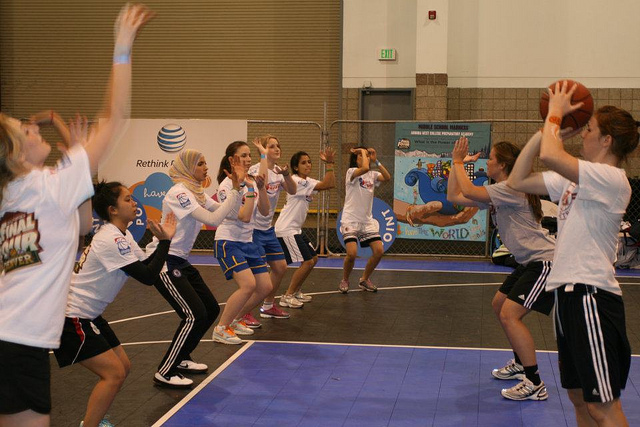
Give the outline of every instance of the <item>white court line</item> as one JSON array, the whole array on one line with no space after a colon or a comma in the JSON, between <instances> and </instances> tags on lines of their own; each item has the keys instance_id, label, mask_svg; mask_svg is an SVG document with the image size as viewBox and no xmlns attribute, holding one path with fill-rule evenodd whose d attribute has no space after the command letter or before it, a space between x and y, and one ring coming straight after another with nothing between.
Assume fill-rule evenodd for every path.
<instances>
[{"instance_id":1,"label":"white court line","mask_svg":"<svg viewBox=\"0 0 640 427\"><path fill-rule=\"evenodd\" d=\"M502 284L499 282L494 282L492 283L473 283L451 284L416 285L412 285L397 287L379 287L378 291L389 290L399 290L415 288L435 288L446 287L469 286L489 286ZM176 312L172 310L137 316L113 321L109 321L109 324L114 324L151 317L167 314L174 313ZM312 296L332 294L336 294L340 292L336 290L337 291L327 291L311 293L305 293ZM350 293L355 292L363 292L363 289L353 289L348 292ZM226 305L226 301L218 304L222 306ZM279 295L274 298L279 299L283 295Z\"/></svg>"},{"instance_id":2,"label":"white court line","mask_svg":"<svg viewBox=\"0 0 640 427\"><path fill-rule=\"evenodd\" d=\"M394 287L379 287L378 291L399 290L426 288L458 287L463 286L491 286L500 285L502 282L486 282L482 283L472 283L450 284L413 285ZM159 312L127 318L111 321L109 321L109 324L115 324L157 316L176 312L173 310ZM305 293L312 296L340 293L337 291L322 291L324 292ZM640 285L640 282L622 282L623 285ZM353 289L348 292L350 293L355 292L363 292L363 289ZM226 305L226 301L218 304L222 306ZM277 299L281 298L281 294L275 297Z\"/></svg>"},{"instance_id":3,"label":"white court line","mask_svg":"<svg viewBox=\"0 0 640 427\"><path fill-rule=\"evenodd\" d=\"M177 404L154 424L151 427L158 427L162 425L172 416L195 396L215 378L248 349L253 345L253 341L248 340L246 345L232 356L203 381Z\"/></svg>"},{"instance_id":4,"label":"white court line","mask_svg":"<svg viewBox=\"0 0 640 427\"><path fill-rule=\"evenodd\" d=\"M254 340L254 342L263 343L288 344L298 344L321 345L346 346L374 347L397 348L427 349L450 350L461 350L484 351L500 351L513 352L513 349L487 348L463 347L426 346L399 345L377 344L342 343L321 342L287 341L259 340ZM557 351L536 349L535 352L546 353L553 353L557 354ZM636 355L632 353L631 357L640 357L640 354Z\"/></svg>"},{"instance_id":5,"label":"white court line","mask_svg":"<svg viewBox=\"0 0 640 427\"><path fill-rule=\"evenodd\" d=\"M382 268L376 267L376 271L408 272L415 272L448 273L460 273L483 274L498 274L507 275L512 272L507 272L478 271L448 270L437 269L433 270L425 269L403 268ZM314 269L342 270L344 266L315 266ZM210 267L219 267L218 265L212 264L192 264L193 266ZM364 270L365 267L358 267L354 266L353 270ZM293 269L298 268L297 266L288 266L288 269Z\"/></svg>"}]
</instances>

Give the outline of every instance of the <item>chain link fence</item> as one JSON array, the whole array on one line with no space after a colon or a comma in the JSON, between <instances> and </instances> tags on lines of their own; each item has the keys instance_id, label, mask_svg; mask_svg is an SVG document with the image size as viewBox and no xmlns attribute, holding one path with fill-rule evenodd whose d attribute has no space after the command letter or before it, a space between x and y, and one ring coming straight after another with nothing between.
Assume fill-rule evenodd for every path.
<instances>
[{"instance_id":1,"label":"chain link fence","mask_svg":"<svg viewBox=\"0 0 640 427\"><path fill-rule=\"evenodd\" d=\"M395 143L395 126L398 121L379 121L341 120L333 122L326 128L315 122L293 121L267 121L249 120L248 125L248 142L259 135L272 134L278 138L282 146L281 164L288 164L291 157L296 151L306 151L313 161L312 178L321 179L324 175L324 166L318 157L320 149L327 144L336 150L336 188L330 191L320 192L310 204L310 209L303 231L316 248L320 255L336 255L345 253L337 234L337 217L343 206L345 194L344 178L348 165L351 148L362 145L376 149L378 158L390 172L393 181L379 185L374 195L393 207L394 195ZM484 257L489 256L489 243L439 240L418 240L397 238L386 254L414 256L428 256ZM482 122L491 124L491 141L510 140L522 146L541 125L542 121L530 120L497 120ZM625 218L628 222L640 219L640 178L630 178L633 194ZM194 250L212 251L215 231L202 230L194 246ZM577 141L566 148L571 154L578 155L579 145ZM284 195L279 200L276 213L282 208L286 199ZM141 243L143 247L149 240L148 231ZM476 120L446 121L449 122L481 122ZM536 164L536 170L542 170L542 164ZM487 236L491 236L492 229L488 229Z\"/></svg>"},{"instance_id":2,"label":"chain link fence","mask_svg":"<svg viewBox=\"0 0 640 427\"><path fill-rule=\"evenodd\" d=\"M319 155L320 150L323 145L323 133L322 126L316 122L306 121L282 121L248 120L247 140L252 150L252 156L256 164L259 157L255 148L251 143L254 138L269 134L278 138L281 146L281 157L279 162L280 166L288 165L293 154L298 151L306 151L312 159L313 165L312 177L320 176L318 169L320 164ZM310 206L310 211L303 232L317 248L324 247L319 242L323 235L324 228L320 228L323 209L321 197L315 197ZM212 251L214 246L215 231L202 230L193 246L195 251ZM286 197L283 193L278 201L277 212L284 206ZM211 175L217 175L218 165L210 165Z\"/></svg>"}]
</instances>

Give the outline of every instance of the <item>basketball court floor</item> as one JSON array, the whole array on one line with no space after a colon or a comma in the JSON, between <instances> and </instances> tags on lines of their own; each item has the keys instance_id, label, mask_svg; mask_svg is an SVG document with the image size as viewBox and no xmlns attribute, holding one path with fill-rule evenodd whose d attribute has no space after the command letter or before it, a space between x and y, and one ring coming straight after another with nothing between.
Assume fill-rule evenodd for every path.
<instances>
[{"instance_id":1,"label":"basketball court floor","mask_svg":"<svg viewBox=\"0 0 640 427\"><path fill-rule=\"evenodd\" d=\"M386 258L371 279L380 287L377 293L361 292L356 283L365 260L358 260L352 276L352 291L345 295L336 292L342 269L342 258L321 259L303 288L314 300L298 310L291 309L291 319L261 319L263 325L245 344L234 346L211 342L209 331L192 356L197 361L210 365L208 374L190 376L195 382L192 391L155 387L152 378L178 323L178 318L154 288L130 281L105 313L132 362L131 372L110 410L108 419L117 426L522 426L575 426L572 407L560 385L551 318L533 312L525 318L536 343L541 376L550 392L547 402L516 402L503 399L499 391L517 383L493 379L490 370L501 366L513 355L491 308L491 298L510 269L476 261L414 261ZM79 365L59 370L52 355L52 426L78 426L97 377ZM619 271L625 302L628 335L634 353L640 353L640 271ZM235 283L226 281L211 255L193 255L191 261L197 265L219 302L223 303L235 288ZM633 356L631 374L621 401L631 425L640 425L640 357ZM294 268L289 269L280 290L284 291Z\"/></svg>"}]
</instances>

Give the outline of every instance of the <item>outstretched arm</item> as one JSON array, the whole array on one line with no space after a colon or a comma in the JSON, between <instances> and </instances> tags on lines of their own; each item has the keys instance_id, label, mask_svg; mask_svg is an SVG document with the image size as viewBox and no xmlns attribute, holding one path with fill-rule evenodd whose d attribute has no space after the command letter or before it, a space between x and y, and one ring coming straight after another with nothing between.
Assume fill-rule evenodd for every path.
<instances>
[{"instance_id":1,"label":"outstretched arm","mask_svg":"<svg viewBox=\"0 0 640 427\"><path fill-rule=\"evenodd\" d=\"M143 262L138 261L120 268L126 273L143 284L150 286L154 284L165 262L170 246L170 241L175 234L176 226L176 218L173 213L169 213L162 224L158 224L151 220L149 222L149 229L154 236L159 239L159 243L151 257Z\"/></svg>"},{"instance_id":2,"label":"outstretched arm","mask_svg":"<svg viewBox=\"0 0 640 427\"><path fill-rule=\"evenodd\" d=\"M48 126L52 126L60 136L62 139L61 145L68 147L70 144L71 137L69 129L64 121L59 114L52 110L45 110L35 114L30 118L32 122L37 124L41 127Z\"/></svg>"},{"instance_id":3,"label":"outstretched arm","mask_svg":"<svg viewBox=\"0 0 640 427\"><path fill-rule=\"evenodd\" d=\"M532 136L520 153L517 158L513 168L507 180L507 185L515 190L531 194L539 194L541 195L548 194L548 192L541 173L537 172L533 172L533 164L535 157L539 154L542 135L539 131Z\"/></svg>"},{"instance_id":4,"label":"outstretched arm","mask_svg":"<svg viewBox=\"0 0 640 427\"><path fill-rule=\"evenodd\" d=\"M231 161L232 174L228 170L223 170L232 183L232 189L225 201L221 204L216 204L211 211L199 206L191 214L196 220L210 226L218 226L227 216L237 204L240 198L240 186L245 180L245 173L244 168L236 155Z\"/></svg>"},{"instance_id":5,"label":"outstretched arm","mask_svg":"<svg viewBox=\"0 0 640 427\"><path fill-rule=\"evenodd\" d=\"M453 203L464 206L477 206L477 203L490 203L491 201L487 189L483 186L476 186L470 180L464 168L464 161L467 157L468 151L468 138L462 137L454 143L454 149L452 153L453 162L451 173L448 180L447 195L447 200Z\"/></svg>"},{"instance_id":6,"label":"outstretched arm","mask_svg":"<svg viewBox=\"0 0 640 427\"><path fill-rule=\"evenodd\" d=\"M293 179L290 172L289 167L286 165L282 167L275 165L274 172L283 176L284 178L283 187L288 194L295 195L297 191L297 184Z\"/></svg>"},{"instance_id":7,"label":"outstretched arm","mask_svg":"<svg viewBox=\"0 0 640 427\"><path fill-rule=\"evenodd\" d=\"M377 153L374 148L370 148L366 151L368 151L370 158L370 162L376 165L381 173L382 175L377 176L377 181L382 182L386 182L391 180L391 176L387 169L378 161L377 157Z\"/></svg>"},{"instance_id":8,"label":"outstretched arm","mask_svg":"<svg viewBox=\"0 0 640 427\"><path fill-rule=\"evenodd\" d=\"M116 24L116 34L113 63L109 87L106 99L105 120L102 125L93 129L85 148L88 156L92 174L97 172L98 164L101 158L115 138L115 134L123 127L129 115L131 88L131 50L137 33L154 15L146 6L138 4L134 5L127 4L121 11Z\"/></svg>"},{"instance_id":9,"label":"outstretched arm","mask_svg":"<svg viewBox=\"0 0 640 427\"><path fill-rule=\"evenodd\" d=\"M325 175L322 181L318 182L314 188L314 190L319 191L329 190L330 189L335 188L335 175L334 170L335 160L334 162L335 155L335 151L331 147L327 147L325 150L320 153L320 158L326 165L326 170Z\"/></svg>"},{"instance_id":10,"label":"outstretched arm","mask_svg":"<svg viewBox=\"0 0 640 427\"><path fill-rule=\"evenodd\" d=\"M579 172L578 159L565 151L560 128L563 116L572 112L581 107L584 103L571 104L571 98L578 86L576 83L572 88L568 88L567 80L560 85L558 81L554 91L549 90L549 111L545 120L540 148L540 158L547 167L573 182L578 184L579 178ZM579 130L572 132L576 134Z\"/></svg>"}]
</instances>

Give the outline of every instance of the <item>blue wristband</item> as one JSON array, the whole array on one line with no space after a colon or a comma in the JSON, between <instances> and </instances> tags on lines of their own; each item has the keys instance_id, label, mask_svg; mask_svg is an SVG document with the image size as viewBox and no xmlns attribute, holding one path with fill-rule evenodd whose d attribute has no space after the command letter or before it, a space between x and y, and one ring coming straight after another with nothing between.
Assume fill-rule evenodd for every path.
<instances>
[{"instance_id":1,"label":"blue wristband","mask_svg":"<svg viewBox=\"0 0 640 427\"><path fill-rule=\"evenodd\" d=\"M113 57L113 63L116 64L129 64L130 62L130 55L122 54L123 55L118 55Z\"/></svg>"},{"instance_id":2,"label":"blue wristband","mask_svg":"<svg viewBox=\"0 0 640 427\"><path fill-rule=\"evenodd\" d=\"M266 157L266 155L265 154L261 154L260 157L261 159L265 159Z\"/></svg>"},{"instance_id":3,"label":"blue wristband","mask_svg":"<svg viewBox=\"0 0 640 427\"><path fill-rule=\"evenodd\" d=\"M247 187L248 191L248 192L252 193L255 192L255 188L253 186L249 186Z\"/></svg>"}]
</instances>

